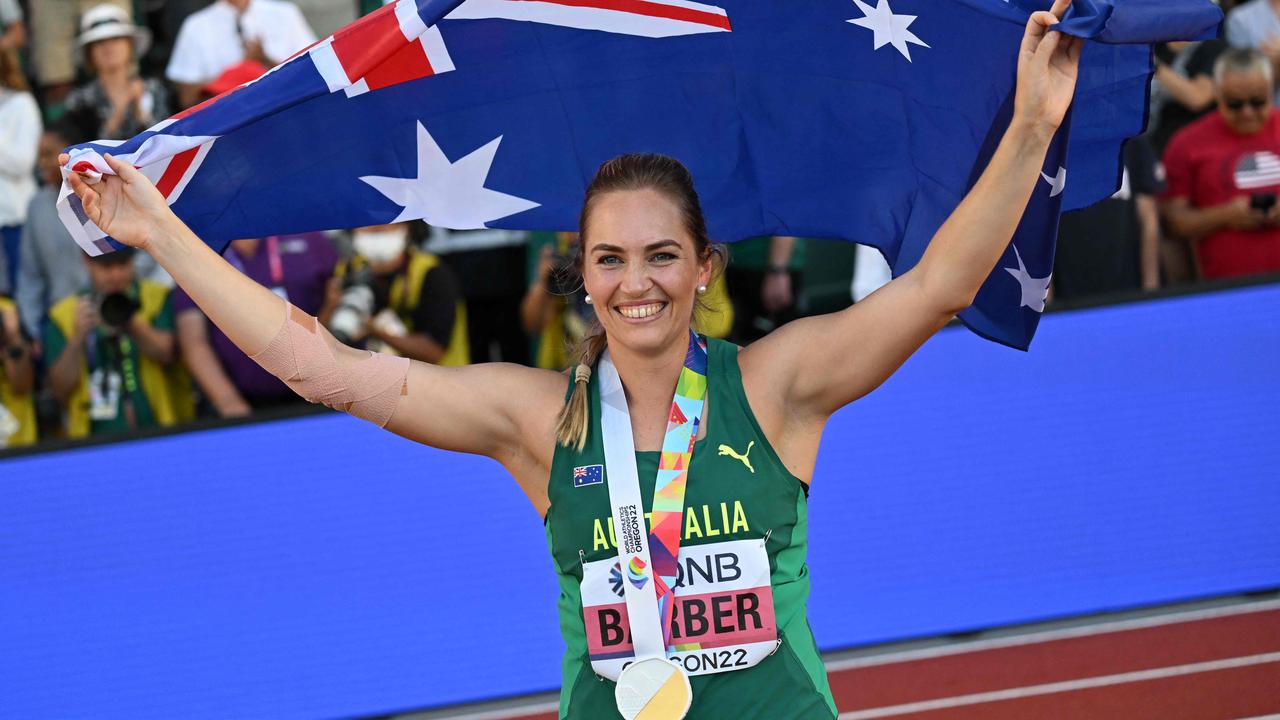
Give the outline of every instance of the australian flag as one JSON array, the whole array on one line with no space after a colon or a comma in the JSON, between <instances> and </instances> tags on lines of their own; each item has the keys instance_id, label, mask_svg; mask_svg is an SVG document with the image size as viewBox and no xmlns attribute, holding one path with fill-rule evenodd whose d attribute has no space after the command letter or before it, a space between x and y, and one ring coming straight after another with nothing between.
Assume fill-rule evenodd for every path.
<instances>
[{"instance_id":1,"label":"australian flag","mask_svg":"<svg viewBox=\"0 0 1280 720\"><path fill-rule=\"evenodd\" d=\"M574 468L572 479L574 488L604 483L604 468L602 464L596 464L587 466L579 466Z\"/></svg>"},{"instance_id":2,"label":"australian flag","mask_svg":"<svg viewBox=\"0 0 1280 720\"><path fill-rule=\"evenodd\" d=\"M471 0L397 0L303 51L265 75L122 143L97 142L75 147L71 167L106 169L98 153L111 152L131 162L156 182L176 213L215 250L232 239L419 219L444 227L574 231L585 187L601 161L628 151L671 154L691 167L714 241L778 234L845 239L877 247L899 275L917 262L933 234L977 179L1011 118L1017 50L1030 12L1048 7L1050 0ZM1221 12L1208 0L1075 0L1061 29L1088 39L1072 115L1056 138L1021 227L963 320L984 337L1026 349L1037 325L1050 278L1058 214L1109 197L1119 186L1122 142L1144 128L1152 41L1203 38L1221 21ZM86 252L97 255L113 247L63 187L61 217Z\"/></svg>"}]
</instances>

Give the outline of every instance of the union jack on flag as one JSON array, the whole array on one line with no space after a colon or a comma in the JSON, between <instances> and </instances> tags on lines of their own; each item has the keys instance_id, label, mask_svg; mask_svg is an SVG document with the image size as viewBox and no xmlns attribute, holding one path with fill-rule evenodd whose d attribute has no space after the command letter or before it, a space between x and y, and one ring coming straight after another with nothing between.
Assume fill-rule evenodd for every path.
<instances>
[{"instance_id":1,"label":"union jack on flag","mask_svg":"<svg viewBox=\"0 0 1280 720\"><path fill-rule=\"evenodd\" d=\"M1047 8L1051 0L708 0L397 0L301 52L264 76L122 142L99 141L72 148L73 167L105 172L104 151L130 161L156 183L174 210L201 238L219 251L231 239L420 219L441 227L574 231L586 184L602 161L625 152L660 152L684 161L694 175L713 239L726 242L771 233L845 239L877 247L899 275L917 263L930 239L980 174L1010 118L1017 50L1029 12ZM1054 140L1040 183L1011 245L962 319L979 334L1016 347L1027 348L1038 322L1051 272L1058 213L1107 198L1119 187L1122 142L1144 128L1152 41L1202 38L1216 27L1222 14L1210 0L1075 1L1061 29L1096 41L1086 47L1073 115ZM114 248L63 186L59 216L90 255Z\"/></svg>"}]
</instances>

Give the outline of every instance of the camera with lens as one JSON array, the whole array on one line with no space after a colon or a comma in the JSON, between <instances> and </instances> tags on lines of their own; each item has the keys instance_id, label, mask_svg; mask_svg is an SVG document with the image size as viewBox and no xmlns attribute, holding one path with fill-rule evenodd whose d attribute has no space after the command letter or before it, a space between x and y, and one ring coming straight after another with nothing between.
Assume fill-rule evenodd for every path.
<instances>
[{"instance_id":1,"label":"camera with lens","mask_svg":"<svg viewBox=\"0 0 1280 720\"><path fill-rule=\"evenodd\" d=\"M359 339L363 328L373 314L375 303L374 280L372 270L365 265L355 269L347 275L342 295L330 319L329 330L339 342L350 343Z\"/></svg>"},{"instance_id":2,"label":"camera with lens","mask_svg":"<svg viewBox=\"0 0 1280 720\"><path fill-rule=\"evenodd\" d=\"M99 314L103 325L110 334L119 334L124 331L133 315L137 312L140 306L137 300L127 294L118 292L103 295L99 302Z\"/></svg>"}]
</instances>

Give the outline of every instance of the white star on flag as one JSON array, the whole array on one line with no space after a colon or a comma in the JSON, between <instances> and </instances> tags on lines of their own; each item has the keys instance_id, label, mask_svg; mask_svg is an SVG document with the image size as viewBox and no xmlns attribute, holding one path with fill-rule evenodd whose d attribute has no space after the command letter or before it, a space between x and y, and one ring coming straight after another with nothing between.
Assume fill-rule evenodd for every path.
<instances>
[{"instance_id":1,"label":"white star on flag","mask_svg":"<svg viewBox=\"0 0 1280 720\"><path fill-rule=\"evenodd\" d=\"M392 223L419 218L432 225L453 229L474 229L486 227L486 223L537 207L539 203L485 188L484 184L502 138L498 137L454 163L450 162L423 124L417 122L417 177L405 178L362 176L361 180L376 189L390 200L405 209Z\"/></svg>"},{"instance_id":2,"label":"white star on flag","mask_svg":"<svg viewBox=\"0 0 1280 720\"><path fill-rule=\"evenodd\" d=\"M1018 265L1018 269L1010 268L1003 268L1018 281L1021 291L1020 307L1028 307L1038 313L1043 313L1052 274L1043 278L1034 278L1028 272L1015 244L1014 249Z\"/></svg>"},{"instance_id":3,"label":"white star on flag","mask_svg":"<svg viewBox=\"0 0 1280 720\"><path fill-rule=\"evenodd\" d=\"M1056 175L1052 177L1043 172L1041 174L1042 178L1051 185L1050 198L1055 197L1061 194L1065 188L1066 180L1066 168L1060 166Z\"/></svg>"},{"instance_id":4,"label":"white star on flag","mask_svg":"<svg viewBox=\"0 0 1280 720\"><path fill-rule=\"evenodd\" d=\"M855 4L864 14L862 18L846 20L848 22L872 30L874 34L874 49L877 50L887 44L892 44L910 63L911 59L908 44L914 44L929 48L928 44L922 41L907 29L918 17L913 15L894 15L888 0L877 0L877 5L874 9L860 0L853 0Z\"/></svg>"}]
</instances>

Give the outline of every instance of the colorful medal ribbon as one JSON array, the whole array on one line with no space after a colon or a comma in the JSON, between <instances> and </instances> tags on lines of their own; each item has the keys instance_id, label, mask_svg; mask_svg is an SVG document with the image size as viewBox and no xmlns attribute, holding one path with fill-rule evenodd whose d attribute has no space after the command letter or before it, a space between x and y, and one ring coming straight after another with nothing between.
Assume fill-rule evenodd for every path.
<instances>
[{"instance_id":1,"label":"colorful medal ribbon","mask_svg":"<svg viewBox=\"0 0 1280 720\"><path fill-rule=\"evenodd\" d=\"M671 630L687 475L706 394L707 351L705 343L691 332L684 365L679 375L661 451L650 516L649 532L643 531L644 515L628 405L622 383L607 348L599 362L600 424L608 477L607 481L620 565L629 582L623 583L635 659L618 676L614 699L624 720L636 720L642 716L656 720L677 720L684 717L692 703L692 691L685 668L669 659ZM652 592L645 585L653 577Z\"/></svg>"},{"instance_id":2,"label":"colorful medal ribbon","mask_svg":"<svg viewBox=\"0 0 1280 720\"><path fill-rule=\"evenodd\" d=\"M683 524L683 510L692 451L698 432L707 389L707 367L708 357L705 341L690 331L689 345L673 398L659 461L652 504L649 545L664 646L671 651L671 627L674 593L678 571L678 556Z\"/></svg>"}]
</instances>

